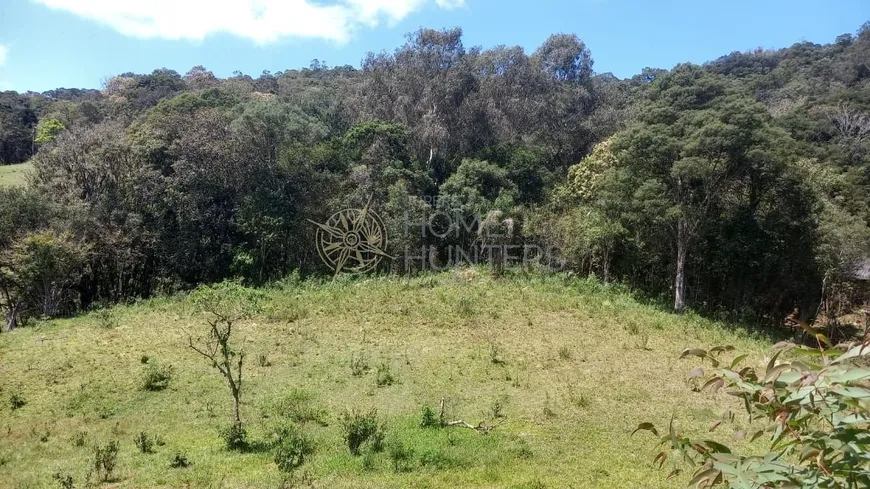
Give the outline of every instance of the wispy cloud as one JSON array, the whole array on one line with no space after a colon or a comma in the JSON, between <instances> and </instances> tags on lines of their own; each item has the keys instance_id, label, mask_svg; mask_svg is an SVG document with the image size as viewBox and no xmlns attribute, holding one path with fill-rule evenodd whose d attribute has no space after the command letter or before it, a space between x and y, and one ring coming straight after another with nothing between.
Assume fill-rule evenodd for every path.
<instances>
[{"instance_id":1,"label":"wispy cloud","mask_svg":"<svg viewBox=\"0 0 870 489\"><path fill-rule=\"evenodd\" d=\"M50 8L67 11L111 27L122 34L139 38L151 38L200 40L212 33L228 33L264 44L288 37L318 38L345 43L359 27L373 28L383 22L391 24L399 21L430 3L445 10L464 6L464 0L334 0L330 3L313 0L49 0L34 0Z\"/></svg>"},{"instance_id":2,"label":"wispy cloud","mask_svg":"<svg viewBox=\"0 0 870 489\"><path fill-rule=\"evenodd\" d=\"M0 67L4 66L7 60L8 52L9 51L7 46L0 44Z\"/></svg>"}]
</instances>

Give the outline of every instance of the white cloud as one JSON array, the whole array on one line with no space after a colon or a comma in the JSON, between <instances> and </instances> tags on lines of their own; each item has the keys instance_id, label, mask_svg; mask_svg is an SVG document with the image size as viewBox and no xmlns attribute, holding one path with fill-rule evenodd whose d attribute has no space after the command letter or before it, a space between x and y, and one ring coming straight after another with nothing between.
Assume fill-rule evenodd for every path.
<instances>
[{"instance_id":1,"label":"white cloud","mask_svg":"<svg viewBox=\"0 0 870 489\"><path fill-rule=\"evenodd\" d=\"M6 63L8 52L8 47L4 46L5 45L0 44L0 67L2 67Z\"/></svg>"},{"instance_id":2,"label":"white cloud","mask_svg":"<svg viewBox=\"0 0 870 489\"><path fill-rule=\"evenodd\" d=\"M207 35L220 32L228 33L264 44L286 37L316 38L342 42L347 41L355 30L361 26L374 27L384 20L392 25L432 2L439 8L450 9L464 6L464 0L377 0L334 0L328 5L319 0L34 0L53 9L64 10L111 27L124 35L140 38L151 38L201 40Z\"/></svg>"}]
</instances>

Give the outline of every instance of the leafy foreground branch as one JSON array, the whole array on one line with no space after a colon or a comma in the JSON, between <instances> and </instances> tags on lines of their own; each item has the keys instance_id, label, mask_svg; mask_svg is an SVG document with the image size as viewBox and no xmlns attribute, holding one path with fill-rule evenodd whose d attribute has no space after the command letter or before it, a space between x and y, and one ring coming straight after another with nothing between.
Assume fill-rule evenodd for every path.
<instances>
[{"instance_id":1,"label":"leafy foreground branch","mask_svg":"<svg viewBox=\"0 0 870 489\"><path fill-rule=\"evenodd\" d=\"M691 439L675 432L672 419L667 432L661 436L661 446L669 445L675 476L685 465L695 469L690 485L695 487L766 488L870 488L870 368L870 339L846 349L811 349L788 344L779 344L774 347L777 351L762 372L750 367L737 368L747 355L736 356L731 362L722 362L718 356L734 347L718 347L711 350L686 349L680 357L696 356L709 361L715 371L701 388L716 391L725 388L729 394L742 399L751 423L760 423L757 430L735 433L735 438L744 436L753 441L768 435L771 441L768 453L750 456L737 455L727 446L712 440ZM653 423L641 423L635 431L644 430L660 436ZM668 450L663 450L653 459L662 467L669 457ZM776 363L785 350L793 350L791 363ZM688 374L690 379L700 379L705 375L703 369L697 368ZM723 422L719 420L710 427L711 432ZM726 413L725 419L733 419L733 415Z\"/></svg>"}]
</instances>

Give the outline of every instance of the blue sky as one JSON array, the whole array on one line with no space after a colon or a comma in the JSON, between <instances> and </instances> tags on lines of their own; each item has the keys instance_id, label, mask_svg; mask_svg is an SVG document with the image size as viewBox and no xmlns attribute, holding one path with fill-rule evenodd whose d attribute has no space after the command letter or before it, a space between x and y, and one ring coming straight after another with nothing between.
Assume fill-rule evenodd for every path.
<instances>
[{"instance_id":1,"label":"blue sky","mask_svg":"<svg viewBox=\"0 0 870 489\"><path fill-rule=\"evenodd\" d=\"M304 67L315 57L332 65L358 65L367 51L392 50L404 41L404 34L420 27L463 27L465 46L521 45L530 53L552 33L575 33L591 48L596 72L612 72L621 78L637 74L644 66L669 68L683 61L702 62L736 50L785 47L802 40L828 44L839 34L856 31L870 16L870 0L733 0L729 1L555 0L517 1L471 0L0 0L0 90L42 91L58 87L99 88L104 78L124 72L149 72L162 66L184 73L194 65L203 65L223 78L236 70L255 76L262 72Z\"/></svg>"}]
</instances>

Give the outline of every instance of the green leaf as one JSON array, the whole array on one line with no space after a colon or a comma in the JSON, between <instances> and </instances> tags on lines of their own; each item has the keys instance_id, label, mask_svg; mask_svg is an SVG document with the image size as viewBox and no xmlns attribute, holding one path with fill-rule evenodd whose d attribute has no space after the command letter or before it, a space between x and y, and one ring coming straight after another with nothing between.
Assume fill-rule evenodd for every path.
<instances>
[{"instance_id":1,"label":"green leaf","mask_svg":"<svg viewBox=\"0 0 870 489\"><path fill-rule=\"evenodd\" d=\"M743 354L736 357L732 360L730 368L733 369L737 367L737 365L748 357L748 354Z\"/></svg>"},{"instance_id":2,"label":"green leaf","mask_svg":"<svg viewBox=\"0 0 870 489\"><path fill-rule=\"evenodd\" d=\"M850 349L845 353L839 357L834 360L833 363L841 363L842 361L850 359L856 357L870 354L870 344L862 343Z\"/></svg>"},{"instance_id":3,"label":"green leaf","mask_svg":"<svg viewBox=\"0 0 870 489\"><path fill-rule=\"evenodd\" d=\"M637 427L631 434L632 435L634 434L638 431L644 430L652 432L654 435L658 436L658 432L653 424L648 422L643 422L645 423L640 423Z\"/></svg>"},{"instance_id":4,"label":"green leaf","mask_svg":"<svg viewBox=\"0 0 870 489\"><path fill-rule=\"evenodd\" d=\"M815 336L817 340L829 347L833 347L832 343L831 342L825 335L821 333L816 333Z\"/></svg>"},{"instance_id":5,"label":"green leaf","mask_svg":"<svg viewBox=\"0 0 870 489\"><path fill-rule=\"evenodd\" d=\"M831 389L831 393L832 392L843 397L854 399L860 399L865 400L870 399L870 389L863 388L859 387L835 387Z\"/></svg>"},{"instance_id":6,"label":"green leaf","mask_svg":"<svg viewBox=\"0 0 870 489\"><path fill-rule=\"evenodd\" d=\"M751 442L750 443L755 441L757 439L764 434L765 430L758 430L752 434L749 440Z\"/></svg>"},{"instance_id":7,"label":"green leaf","mask_svg":"<svg viewBox=\"0 0 870 489\"><path fill-rule=\"evenodd\" d=\"M731 454L731 449L724 445L714 441L710 440L706 440L702 443L716 453L727 454Z\"/></svg>"},{"instance_id":8,"label":"green leaf","mask_svg":"<svg viewBox=\"0 0 870 489\"><path fill-rule=\"evenodd\" d=\"M679 358L682 359L688 356L695 356L700 358L704 358L707 356L707 352L702 349L695 349L687 348L681 353Z\"/></svg>"},{"instance_id":9,"label":"green leaf","mask_svg":"<svg viewBox=\"0 0 870 489\"><path fill-rule=\"evenodd\" d=\"M768 368L764 381L766 383L770 382L774 380L783 372L793 367L789 364L781 364L772 368L773 369Z\"/></svg>"},{"instance_id":10,"label":"green leaf","mask_svg":"<svg viewBox=\"0 0 870 489\"><path fill-rule=\"evenodd\" d=\"M778 350L773 356L768 363L766 369L765 377L769 376L770 374L773 370L776 364L776 361L780 354L781 354L782 350Z\"/></svg>"}]
</instances>

